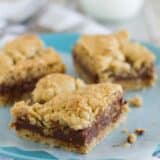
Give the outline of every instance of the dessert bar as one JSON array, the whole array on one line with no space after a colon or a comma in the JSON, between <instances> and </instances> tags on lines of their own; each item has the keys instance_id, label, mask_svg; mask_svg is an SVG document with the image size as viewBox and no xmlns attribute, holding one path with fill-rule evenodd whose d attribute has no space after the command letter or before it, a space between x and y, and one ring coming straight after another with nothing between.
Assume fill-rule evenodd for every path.
<instances>
[{"instance_id":1,"label":"dessert bar","mask_svg":"<svg viewBox=\"0 0 160 160\"><path fill-rule=\"evenodd\" d=\"M106 82L108 81L121 84L123 88L127 90L138 89L151 86L155 83L156 76L154 66L155 61L155 57L153 53L148 49L142 45L135 42L129 40L128 32L124 31L121 31L116 33L108 35L85 35L81 36L77 43L75 45L73 49L73 57L75 68L78 74L86 81L90 83Z\"/></svg>"},{"instance_id":2,"label":"dessert bar","mask_svg":"<svg viewBox=\"0 0 160 160\"><path fill-rule=\"evenodd\" d=\"M52 146L60 147L67 150L77 152L84 154L89 152L92 148L111 132L124 118L127 111L127 104L123 97L123 91L120 85L116 84L108 83L104 83L88 85L84 85L78 82L79 88L70 86L70 89L63 87L57 83L53 83L59 85L62 90L57 94L58 86L56 91L51 93L52 98L46 98L42 95L35 96L36 91L33 92L33 97L34 97L32 102L25 102L23 101L15 103L14 107L11 109L12 117L12 122L11 127L14 128L19 136L24 137L33 141L51 145ZM39 87L40 83L36 85L40 89L45 90L45 88ZM50 86L53 88L54 84ZM43 83L41 80L41 84Z\"/></svg>"},{"instance_id":3,"label":"dessert bar","mask_svg":"<svg viewBox=\"0 0 160 160\"><path fill-rule=\"evenodd\" d=\"M35 86L37 81L41 78L51 73L64 73L65 71L65 67L60 57L56 52L56 51L50 48L46 48L44 47L42 42L37 36L33 35L24 35L18 37L10 42L9 42L2 48L0 56L0 102L3 104L12 103L16 101L29 95L29 93L33 90Z\"/></svg>"}]
</instances>

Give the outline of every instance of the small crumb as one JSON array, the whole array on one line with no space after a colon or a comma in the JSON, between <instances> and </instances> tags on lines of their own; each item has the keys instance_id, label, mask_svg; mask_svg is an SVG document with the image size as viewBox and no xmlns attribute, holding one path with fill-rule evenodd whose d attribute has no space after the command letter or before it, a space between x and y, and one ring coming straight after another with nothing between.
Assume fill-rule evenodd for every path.
<instances>
[{"instance_id":1,"label":"small crumb","mask_svg":"<svg viewBox=\"0 0 160 160\"><path fill-rule=\"evenodd\" d=\"M145 130L142 128L138 128L133 131L135 132L130 133L128 129L126 128L122 130L122 134L123 133L128 135L126 140L124 142L120 144L115 144L111 146L114 147L123 147L128 148L132 145L130 144L134 144L137 140L138 137L136 136L140 136L144 134Z\"/></svg>"},{"instance_id":2,"label":"small crumb","mask_svg":"<svg viewBox=\"0 0 160 160\"><path fill-rule=\"evenodd\" d=\"M143 101L141 97L140 96L136 96L132 98L128 101L130 105L135 107L139 107L143 105Z\"/></svg>"},{"instance_id":3,"label":"small crumb","mask_svg":"<svg viewBox=\"0 0 160 160\"><path fill-rule=\"evenodd\" d=\"M139 136L143 135L145 132L146 131L142 128L138 128L136 129L135 129L134 133L138 135Z\"/></svg>"},{"instance_id":4,"label":"small crumb","mask_svg":"<svg viewBox=\"0 0 160 160\"><path fill-rule=\"evenodd\" d=\"M131 144L135 143L137 140L137 135L133 133L132 133L130 134L129 134L127 138L127 142Z\"/></svg>"},{"instance_id":5,"label":"small crumb","mask_svg":"<svg viewBox=\"0 0 160 160\"><path fill-rule=\"evenodd\" d=\"M122 133L127 134L129 133L128 129L126 128L122 130Z\"/></svg>"}]
</instances>

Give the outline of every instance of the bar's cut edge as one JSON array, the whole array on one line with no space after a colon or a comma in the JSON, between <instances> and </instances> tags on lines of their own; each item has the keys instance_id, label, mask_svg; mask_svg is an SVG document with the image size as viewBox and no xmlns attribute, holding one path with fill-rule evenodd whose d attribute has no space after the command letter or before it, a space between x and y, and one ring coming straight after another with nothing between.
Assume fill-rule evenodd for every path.
<instances>
[{"instance_id":1,"label":"bar's cut edge","mask_svg":"<svg viewBox=\"0 0 160 160\"><path fill-rule=\"evenodd\" d=\"M153 76L153 78L152 79L148 79L144 80L140 79L134 80L136 79L130 80L129 80L123 81L125 80L114 81L114 83L116 83L121 84L124 90L137 90L153 86L155 85L157 77L156 73L154 71ZM74 62L74 66L75 70L79 76L83 79L84 79L85 82L90 83L96 83L96 81L90 76L86 73L85 72L82 68L78 63Z\"/></svg>"},{"instance_id":2,"label":"bar's cut edge","mask_svg":"<svg viewBox=\"0 0 160 160\"><path fill-rule=\"evenodd\" d=\"M119 117L116 122L112 123L109 125L99 133L97 137L96 137L88 144L84 146L82 146L78 148L74 147L75 146L70 143L69 143L62 141L51 138L45 137L41 135L34 132L30 132L29 130L25 129L16 130L17 135L19 135L21 137L26 138L30 140L44 144L50 145L52 147L59 147L69 151L78 152L76 153L86 154L94 147L104 138L115 128L121 123L125 120L127 112L128 112L128 106L129 105L125 104L123 105L122 106L122 111Z\"/></svg>"}]
</instances>

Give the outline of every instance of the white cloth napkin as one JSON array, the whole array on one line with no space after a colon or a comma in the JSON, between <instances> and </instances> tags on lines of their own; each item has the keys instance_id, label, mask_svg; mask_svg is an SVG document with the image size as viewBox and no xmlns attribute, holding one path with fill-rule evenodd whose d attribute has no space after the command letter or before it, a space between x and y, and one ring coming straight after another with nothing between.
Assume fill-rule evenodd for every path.
<instances>
[{"instance_id":1,"label":"white cloth napkin","mask_svg":"<svg viewBox=\"0 0 160 160\"><path fill-rule=\"evenodd\" d=\"M0 44L3 45L10 37L14 37L15 35L25 33L27 30L27 26L22 23L23 22L24 22L36 14L37 14L37 10L38 12L47 2L47 0L8 0L2 0L4 1L0 1L0 35L1 39L0 40Z\"/></svg>"},{"instance_id":2,"label":"white cloth napkin","mask_svg":"<svg viewBox=\"0 0 160 160\"><path fill-rule=\"evenodd\" d=\"M90 33L94 34L99 33L108 33L109 31L107 28L102 25L99 24L89 18L86 17L80 13L76 11L70 9L61 5L55 4L51 5L50 5L47 10L39 20L38 19L38 24L43 27L50 29L56 32L66 32L64 31L71 32Z\"/></svg>"},{"instance_id":3,"label":"white cloth napkin","mask_svg":"<svg viewBox=\"0 0 160 160\"><path fill-rule=\"evenodd\" d=\"M0 19L6 19L11 21L15 21L17 22L22 21L26 19L32 15L43 5L44 5L44 4L46 0L12 0L8 1L0 1Z\"/></svg>"},{"instance_id":4,"label":"white cloth napkin","mask_svg":"<svg viewBox=\"0 0 160 160\"><path fill-rule=\"evenodd\" d=\"M19 30L21 34L21 32L19 24L29 18L36 13L38 9L41 9L39 8L47 5L45 5L48 1L48 7L40 17L37 21L38 25L41 27L47 28L55 32L70 32L91 33L108 33L109 31L107 28L99 24L87 17L78 12L61 5L55 2L49 3L49 1L47 0L17 0L11 1L13 0L9 1L0 1L0 29L5 27L5 25L7 25L7 22L10 21L16 22L17 28L12 26L9 27L13 29L10 29L7 28L8 32L12 33L12 30L13 30L14 33L15 29L17 32ZM25 28L24 31L25 33Z\"/></svg>"}]
</instances>

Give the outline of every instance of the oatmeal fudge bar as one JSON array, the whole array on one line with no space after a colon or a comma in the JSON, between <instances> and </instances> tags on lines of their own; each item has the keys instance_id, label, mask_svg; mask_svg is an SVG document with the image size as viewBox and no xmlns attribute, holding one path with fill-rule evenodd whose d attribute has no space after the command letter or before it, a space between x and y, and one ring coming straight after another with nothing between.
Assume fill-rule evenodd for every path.
<instances>
[{"instance_id":1,"label":"oatmeal fudge bar","mask_svg":"<svg viewBox=\"0 0 160 160\"><path fill-rule=\"evenodd\" d=\"M17 100L18 100L27 95L33 90L37 81L44 76L53 73L57 72L61 73L65 72L65 67L61 60L60 56L52 49L50 48L45 48L42 43L41 40L34 35L24 35L17 38L10 42L9 42L2 48L0 56L0 102L3 104L12 103Z\"/></svg>"},{"instance_id":2,"label":"oatmeal fudge bar","mask_svg":"<svg viewBox=\"0 0 160 160\"><path fill-rule=\"evenodd\" d=\"M11 109L12 117L12 122L11 127L14 128L19 136L38 142L51 145L52 146L60 147L67 150L77 152L84 154L87 153L98 143L112 131L114 127L118 125L124 118L127 111L127 106L126 102L123 98L123 91L120 85L116 84L108 83L97 84L87 85L72 92L62 92L58 94L48 101L44 103L27 103L23 101L15 103L14 107Z\"/></svg>"},{"instance_id":3,"label":"oatmeal fudge bar","mask_svg":"<svg viewBox=\"0 0 160 160\"><path fill-rule=\"evenodd\" d=\"M73 50L73 58L76 70L82 78L83 78L88 82L92 82L96 83L109 81L121 84L125 90L140 89L145 87L152 86L155 82L156 77L154 67L155 57L153 53L149 50L143 46L135 42L131 42L128 37L128 32L122 31L114 34L106 35L83 35L78 41Z\"/></svg>"}]
</instances>

